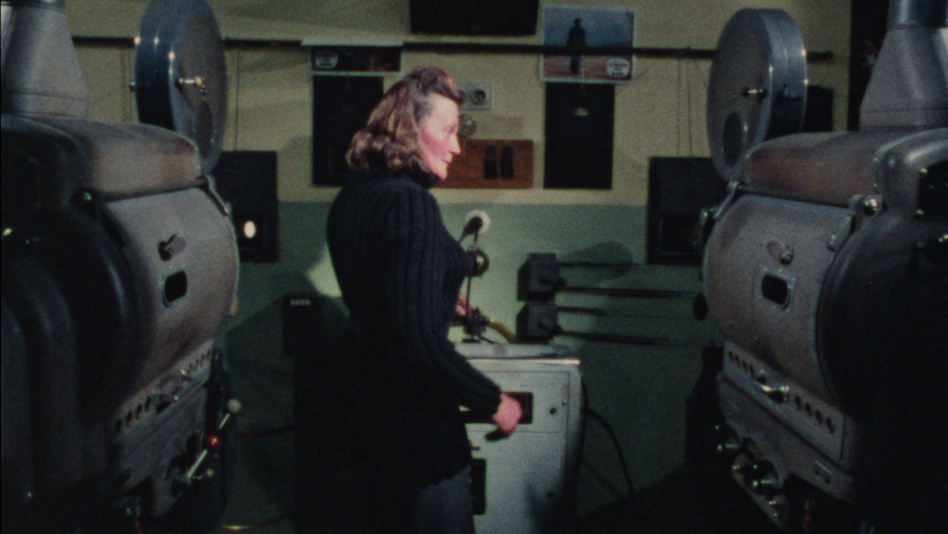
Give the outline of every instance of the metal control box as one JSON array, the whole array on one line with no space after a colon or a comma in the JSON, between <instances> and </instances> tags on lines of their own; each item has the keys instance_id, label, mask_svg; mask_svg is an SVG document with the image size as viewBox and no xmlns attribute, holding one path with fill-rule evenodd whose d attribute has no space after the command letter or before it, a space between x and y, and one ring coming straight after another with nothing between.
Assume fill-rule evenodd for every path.
<instances>
[{"instance_id":1,"label":"metal control box","mask_svg":"<svg viewBox=\"0 0 948 534\"><path fill-rule=\"evenodd\" d=\"M488 421L473 420L467 424L474 459L472 471L476 527L478 534L548 534L568 531L575 520L575 485L582 431L582 391L579 360L569 348L559 346L484 344L460 343L457 348L475 367L497 383L506 392L518 397L524 409L524 415L514 435L504 440L495 440L491 434L497 428Z\"/></svg>"}]
</instances>

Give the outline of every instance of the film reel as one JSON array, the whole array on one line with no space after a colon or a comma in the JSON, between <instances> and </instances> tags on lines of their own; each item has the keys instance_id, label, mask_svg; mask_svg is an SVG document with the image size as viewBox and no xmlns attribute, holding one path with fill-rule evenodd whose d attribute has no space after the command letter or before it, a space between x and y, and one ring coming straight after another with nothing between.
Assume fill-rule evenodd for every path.
<instances>
[{"instance_id":1,"label":"film reel","mask_svg":"<svg viewBox=\"0 0 948 534\"><path fill-rule=\"evenodd\" d=\"M207 174L213 169L221 152L226 125L227 103L227 76L223 47L216 20L209 6L202 0L152 0L145 10L135 42L135 89L140 122L170 129L190 139L197 145L200 157L201 172Z\"/></svg>"},{"instance_id":2,"label":"film reel","mask_svg":"<svg viewBox=\"0 0 948 534\"><path fill-rule=\"evenodd\" d=\"M720 175L727 181L738 180L743 172L744 162L751 149L767 140L800 131L806 102L807 80L807 58L801 35L793 19L784 11L772 9L741 9L728 21L718 41L711 68L707 104L708 135L713 161Z\"/></svg>"}]
</instances>

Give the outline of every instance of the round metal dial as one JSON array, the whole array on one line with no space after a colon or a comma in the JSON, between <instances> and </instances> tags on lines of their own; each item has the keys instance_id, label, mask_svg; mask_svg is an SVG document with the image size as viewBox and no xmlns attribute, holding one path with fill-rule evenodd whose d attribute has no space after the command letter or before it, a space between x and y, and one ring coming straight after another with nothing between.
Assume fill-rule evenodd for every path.
<instances>
[{"instance_id":1,"label":"round metal dial","mask_svg":"<svg viewBox=\"0 0 948 534\"><path fill-rule=\"evenodd\" d=\"M462 138L469 138L476 132L477 126L476 120L471 116L467 114L461 114L459 117L459 122L458 135Z\"/></svg>"},{"instance_id":2,"label":"round metal dial","mask_svg":"<svg viewBox=\"0 0 948 534\"><path fill-rule=\"evenodd\" d=\"M766 140L800 131L806 101L807 79L806 51L799 31L793 19L784 11L772 9L741 9L728 21L718 41L710 73L707 107L708 134L712 157L719 173L727 181L739 180L743 172L744 162L749 151Z\"/></svg>"},{"instance_id":3,"label":"round metal dial","mask_svg":"<svg viewBox=\"0 0 948 534\"><path fill-rule=\"evenodd\" d=\"M227 75L223 47L216 20L209 6L202 0L152 0L145 11L135 43L135 90L140 122L168 128L192 140L197 146L201 161L201 173L208 173L214 168L221 151L226 125L227 103Z\"/></svg>"}]
</instances>

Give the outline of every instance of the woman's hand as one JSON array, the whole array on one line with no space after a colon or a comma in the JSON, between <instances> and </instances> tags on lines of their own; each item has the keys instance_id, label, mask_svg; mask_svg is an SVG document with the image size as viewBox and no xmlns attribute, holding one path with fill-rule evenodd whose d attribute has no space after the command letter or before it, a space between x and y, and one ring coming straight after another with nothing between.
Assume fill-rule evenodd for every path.
<instances>
[{"instance_id":1,"label":"woman's hand","mask_svg":"<svg viewBox=\"0 0 948 534\"><path fill-rule=\"evenodd\" d=\"M496 412L492 417L492 421L497 425L497 433L499 438L508 438L513 434L522 416L522 408L519 402L513 397L505 393L501 393L501 402Z\"/></svg>"},{"instance_id":2,"label":"woman's hand","mask_svg":"<svg viewBox=\"0 0 948 534\"><path fill-rule=\"evenodd\" d=\"M456 319L466 319L472 310L476 310L476 308L471 308L469 303L466 297L462 292L458 296L458 300L456 306Z\"/></svg>"}]
</instances>

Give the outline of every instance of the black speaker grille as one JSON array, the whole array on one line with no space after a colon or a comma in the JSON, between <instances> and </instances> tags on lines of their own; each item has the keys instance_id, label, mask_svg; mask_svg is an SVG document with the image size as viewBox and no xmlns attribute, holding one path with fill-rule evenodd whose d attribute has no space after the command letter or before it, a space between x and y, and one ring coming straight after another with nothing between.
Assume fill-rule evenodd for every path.
<instances>
[{"instance_id":1,"label":"black speaker grille","mask_svg":"<svg viewBox=\"0 0 948 534\"><path fill-rule=\"evenodd\" d=\"M467 35L515 35L522 36L536 34L539 0L410 0L410 17L412 33L423 34Z\"/></svg>"},{"instance_id":2,"label":"black speaker grille","mask_svg":"<svg viewBox=\"0 0 948 534\"><path fill-rule=\"evenodd\" d=\"M719 204L724 198L726 191L726 182L719 177L711 158L685 157L652 157L650 161L648 219L648 264L699 265L701 258L701 245L698 227L701 211Z\"/></svg>"},{"instance_id":3,"label":"black speaker grille","mask_svg":"<svg viewBox=\"0 0 948 534\"><path fill-rule=\"evenodd\" d=\"M256 262L279 262L279 243L277 181L277 153L272 151L226 151L221 153L217 164L212 172L218 192L222 199L232 206L232 218L238 238L238 245L241 261Z\"/></svg>"}]
</instances>

